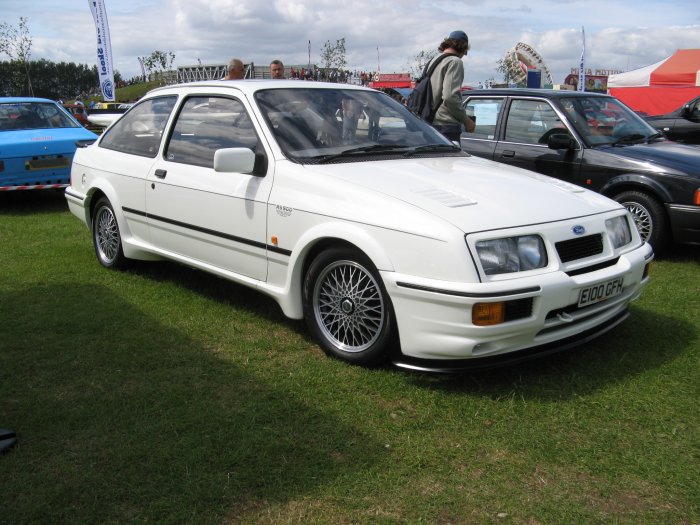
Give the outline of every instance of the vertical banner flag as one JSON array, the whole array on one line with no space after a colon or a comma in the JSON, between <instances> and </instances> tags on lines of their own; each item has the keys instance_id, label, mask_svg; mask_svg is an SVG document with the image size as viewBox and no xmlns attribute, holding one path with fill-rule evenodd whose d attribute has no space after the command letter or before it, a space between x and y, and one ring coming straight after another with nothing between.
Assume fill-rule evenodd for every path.
<instances>
[{"instance_id":1,"label":"vertical banner flag","mask_svg":"<svg viewBox=\"0 0 700 525\"><path fill-rule=\"evenodd\" d=\"M578 84L578 91L585 91L585 33L583 25L581 30L582 42L582 50L579 67Z\"/></svg>"},{"instance_id":2,"label":"vertical banner flag","mask_svg":"<svg viewBox=\"0 0 700 525\"><path fill-rule=\"evenodd\" d=\"M95 23L97 36L97 63L98 75L100 86L104 100L109 101L115 101L114 77L110 38L106 10L104 4L104 0L88 0Z\"/></svg>"}]
</instances>

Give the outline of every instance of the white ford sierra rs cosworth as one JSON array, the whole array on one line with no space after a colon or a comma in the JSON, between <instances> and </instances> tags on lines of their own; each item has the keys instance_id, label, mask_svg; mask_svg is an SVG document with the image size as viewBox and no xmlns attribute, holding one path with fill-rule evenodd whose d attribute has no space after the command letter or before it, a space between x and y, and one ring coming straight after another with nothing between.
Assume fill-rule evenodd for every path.
<instances>
[{"instance_id":1,"label":"white ford sierra rs cosworth","mask_svg":"<svg viewBox=\"0 0 700 525\"><path fill-rule=\"evenodd\" d=\"M120 268L130 260L171 259L256 289L274 298L289 318L304 319L323 350L348 362L369 365L389 361L406 368L444 371L518 360L574 346L606 332L628 316L628 306L646 286L653 250L642 242L627 210L616 202L585 189L527 171L469 156L386 94L357 86L299 81L202 81L153 90L107 128L96 143L76 150L66 196L70 210L90 228L98 261L106 267Z\"/></svg>"}]
</instances>

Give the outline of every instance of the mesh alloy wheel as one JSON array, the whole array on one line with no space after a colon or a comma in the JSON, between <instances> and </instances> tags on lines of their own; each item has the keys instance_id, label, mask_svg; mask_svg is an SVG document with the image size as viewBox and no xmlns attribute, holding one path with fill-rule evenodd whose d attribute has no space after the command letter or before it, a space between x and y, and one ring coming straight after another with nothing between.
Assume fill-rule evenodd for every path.
<instances>
[{"instance_id":1,"label":"mesh alloy wheel","mask_svg":"<svg viewBox=\"0 0 700 525\"><path fill-rule=\"evenodd\" d=\"M304 282L304 312L307 324L317 340L325 351L345 361L363 365L375 365L387 359L393 342L393 313L389 299L380 277L371 261L363 254L355 249L339 247L326 250L313 260L306 274Z\"/></svg>"}]
</instances>

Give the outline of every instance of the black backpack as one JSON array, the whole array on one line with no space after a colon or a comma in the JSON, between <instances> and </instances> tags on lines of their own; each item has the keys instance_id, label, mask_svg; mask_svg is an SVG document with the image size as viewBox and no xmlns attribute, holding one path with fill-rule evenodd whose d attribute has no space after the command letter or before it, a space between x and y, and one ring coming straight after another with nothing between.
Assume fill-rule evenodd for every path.
<instances>
[{"instance_id":1,"label":"black backpack","mask_svg":"<svg viewBox=\"0 0 700 525\"><path fill-rule=\"evenodd\" d=\"M433 98L431 80L432 74L439 63L443 60L448 57L457 55L450 53L443 53L431 63L426 64L422 75L416 83L415 88L408 98L406 106L413 113L428 123L432 123L439 105L435 108Z\"/></svg>"}]
</instances>

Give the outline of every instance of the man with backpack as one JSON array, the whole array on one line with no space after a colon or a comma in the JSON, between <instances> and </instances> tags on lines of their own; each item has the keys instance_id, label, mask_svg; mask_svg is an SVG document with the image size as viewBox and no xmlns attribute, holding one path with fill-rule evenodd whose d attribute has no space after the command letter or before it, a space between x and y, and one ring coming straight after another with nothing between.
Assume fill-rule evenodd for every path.
<instances>
[{"instance_id":1,"label":"man with backpack","mask_svg":"<svg viewBox=\"0 0 700 525\"><path fill-rule=\"evenodd\" d=\"M472 132L476 124L467 114L462 104L461 88L464 78L464 68L462 60L470 48L467 35L463 30L454 31L440 44L439 49L442 53L431 60L424 70L425 75L432 69L430 76L431 91L433 103L431 112L432 119L426 118L433 126L437 130L450 140L459 142L462 126L468 132Z\"/></svg>"}]
</instances>

